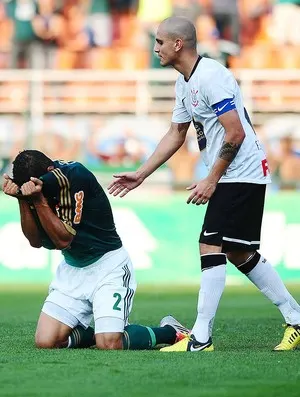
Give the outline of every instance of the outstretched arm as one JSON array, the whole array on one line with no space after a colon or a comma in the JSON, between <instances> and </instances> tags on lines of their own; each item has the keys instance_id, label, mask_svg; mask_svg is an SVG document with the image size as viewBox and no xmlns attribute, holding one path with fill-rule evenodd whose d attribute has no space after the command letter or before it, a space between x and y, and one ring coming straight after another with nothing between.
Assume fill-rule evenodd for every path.
<instances>
[{"instance_id":1,"label":"outstretched arm","mask_svg":"<svg viewBox=\"0 0 300 397\"><path fill-rule=\"evenodd\" d=\"M172 123L170 128L166 135L162 139L159 143L153 154L149 158L137 171L144 179L150 175L163 164L181 147L185 140L186 136L190 123Z\"/></svg>"},{"instance_id":2,"label":"outstretched arm","mask_svg":"<svg viewBox=\"0 0 300 397\"><path fill-rule=\"evenodd\" d=\"M169 130L159 143L154 152L149 158L136 172L122 173L113 176L118 179L114 181L108 186L109 193L115 196L120 195L120 197L124 197L128 192L138 186L150 175L170 158L182 145L184 143L190 122L185 123L172 123Z\"/></svg>"}]
</instances>

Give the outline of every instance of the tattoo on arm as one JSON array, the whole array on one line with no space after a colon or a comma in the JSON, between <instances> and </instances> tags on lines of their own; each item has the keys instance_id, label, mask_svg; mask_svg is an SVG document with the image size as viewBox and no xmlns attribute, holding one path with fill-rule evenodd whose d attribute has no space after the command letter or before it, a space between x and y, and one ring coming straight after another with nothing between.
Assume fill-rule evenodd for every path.
<instances>
[{"instance_id":1,"label":"tattoo on arm","mask_svg":"<svg viewBox=\"0 0 300 397\"><path fill-rule=\"evenodd\" d=\"M223 143L218 157L230 163L233 161L237 154L241 146L241 144L237 144L223 141Z\"/></svg>"}]
</instances>

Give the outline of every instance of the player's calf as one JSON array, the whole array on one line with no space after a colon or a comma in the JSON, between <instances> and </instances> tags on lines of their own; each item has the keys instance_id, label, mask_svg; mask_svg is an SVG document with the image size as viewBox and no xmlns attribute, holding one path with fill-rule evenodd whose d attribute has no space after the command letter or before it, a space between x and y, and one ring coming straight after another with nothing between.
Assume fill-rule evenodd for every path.
<instances>
[{"instance_id":1,"label":"player's calf","mask_svg":"<svg viewBox=\"0 0 300 397\"><path fill-rule=\"evenodd\" d=\"M151 327L135 324L131 324L124 327L124 321L116 318L103 318L95 321L96 336L95 334L97 348L104 350L148 350L154 348L158 345L165 344L173 344L176 339L176 331L173 327L168 325L160 327Z\"/></svg>"},{"instance_id":2,"label":"player's calf","mask_svg":"<svg viewBox=\"0 0 300 397\"><path fill-rule=\"evenodd\" d=\"M298 303L289 292L278 274L271 264L262 256L256 251L254 252L228 252L227 255L228 259L262 292L274 305L276 305L284 318L287 325L286 331L282 341L274 350L291 350L297 347L300 343L300 332L298 332L300 321L300 307Z\"/></svg>"}]
</instances>

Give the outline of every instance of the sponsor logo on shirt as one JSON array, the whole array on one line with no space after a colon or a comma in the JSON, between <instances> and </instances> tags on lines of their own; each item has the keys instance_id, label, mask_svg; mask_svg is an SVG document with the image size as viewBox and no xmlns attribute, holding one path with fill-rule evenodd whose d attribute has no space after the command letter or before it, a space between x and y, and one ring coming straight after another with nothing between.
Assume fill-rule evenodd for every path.
<instances>
[{"instance_id":1,"label":"sponsor logo on shirt","mask_svg":"<svg viewBox=\"0 0 300 397\"><path fill-rule=\"evenodd\" d=\"M74 198L75 196L75 209L74 224L79 224L81 220L82 214L83 205L84 193L83 191L78 191L80 192L75 193Z\"/></svg>"},{"instance_id":2,"label":"sponsor logo on shirt","mask_svg":"<svg viewBox=\"0 0 300 397\"><path fill-rule=\"evenodd\" d=\"M204 128L201 122L193 120L194 127L196 131L197 137L198 146L200 151L204 150L206 147L207 142L206 137L204 133Z\"/></svg>"}]
</instances>

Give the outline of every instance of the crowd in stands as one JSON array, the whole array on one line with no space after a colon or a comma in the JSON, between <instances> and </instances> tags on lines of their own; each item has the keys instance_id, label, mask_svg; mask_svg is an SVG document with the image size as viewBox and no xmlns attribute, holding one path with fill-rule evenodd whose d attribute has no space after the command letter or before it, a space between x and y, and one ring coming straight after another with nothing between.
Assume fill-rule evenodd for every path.
<instances>
[{"instance_id":1,"label":"crowd in stands","mask_svg":"<svg viewBox=\"0 0 300 397\"><path fill-rule=\"evenodd\" d=\"M129 70L159 68L159 60L153 52L155 33L159 22L172 15L184 16L192 20L197 28L199 53L217 60L230 68L253 68L300 68L300 0L0 0L0 69L60 69ZM58 87L45 84L44 90L54 90L60 106L69 100L72 105L84 104L78 119L67 111L59 116L55 111L48 110L48 115L43 118L43 125L37 127L29 124L26 115L29 89L27 83L9 82L0 83L0 100L2 108L0 119L0 172L8 168L11 159L20 150L29 144L27 135L30 130L35 147L47 152L52 158L80 159L90 167L134 167L151 153L160 136L153 137L153 131L165 132L165 126L158 124L154 127L153 117L136 126L132 120L127 125L126 116L115 124L111 114L108 118L113 127L105 128L103 119L84 115L84 106L90 106L90 90L81 95L79 83L72 88L72 82L61 85L64 91L72 91L73 98L58 96ZM275 186L282 189L300 188L300 122L297 116L288 129L289 120L278 117L284 122L276 121L275 127L281 126L281 132L275 136L268 136L269 132L274 133L274 126L262 125L258 132L264 139ZM186 143L168 164L174 180L179 187L184 186L192 179L204 176L205 171L199 161L199 152L193 148L193 139L188 139ZM269 86L267 82L257 87L259 92L266 91L265 98L253 98L257 106L264 106L265 100L270 112L276 106L277 115L285 101L296 100L293 96L289 98L288 88L296 83L283 81ZM84 90L95 87L101 93L101 88L93 84L85 86ZM282 93L283 84L287 90L287 94ZM3 98L7 100L7 115ZM146 134L147 128L151 124L151 131ZM144 136L139 135L140 131L144 132Z\"/></svg>"},{"instance_id":2,"label":"crowd in stands","mask_svg":"<svg viewBox=\"0 0 300 397\"><path fill-rule=\"evenodd\" d=\"M172 15L186 16L194 22L198 31L199 52L233 67L248 67L252 68L271 67L300 67L300 53L297 49L300 43L300 0L0 0L0 68L46 68L69 69L83 68L102 69L140 69L158 66L158 61L152 51L155 31L158 24L163 19Z\"/></svg>"}]
</instances>

